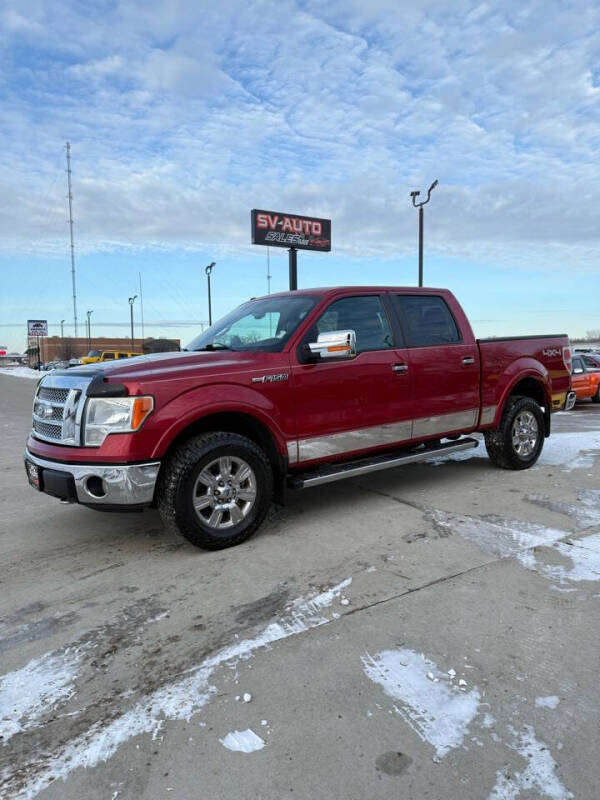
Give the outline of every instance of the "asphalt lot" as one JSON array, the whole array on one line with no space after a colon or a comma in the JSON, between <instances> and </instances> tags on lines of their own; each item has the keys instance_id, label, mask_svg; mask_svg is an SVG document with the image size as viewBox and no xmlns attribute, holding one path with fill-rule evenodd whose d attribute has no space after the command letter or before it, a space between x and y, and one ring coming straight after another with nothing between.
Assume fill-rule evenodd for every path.
<instances>
[{"instance_id":1,"label":"asphalt lot","mask_svg":"<svg viewBox=\"0 0 600 800\"><path fill-rule=\"evenodd\" d=\"M391 798L446 800L537 798L595 800L599 797L600 487L600 407L587 404L553 417L554 431L536 468L520 473L498 471L487 460L483 446L473 454L402 468L291 495L287 506L274 509L266 526L246 545L216 554L201 551L163 531L157 514L102 514L36 494L26 483L21 457L29 425L34 381L0 375L0 564L0 797L74 800L170 799Z\"/></svg>"}]
</instances>

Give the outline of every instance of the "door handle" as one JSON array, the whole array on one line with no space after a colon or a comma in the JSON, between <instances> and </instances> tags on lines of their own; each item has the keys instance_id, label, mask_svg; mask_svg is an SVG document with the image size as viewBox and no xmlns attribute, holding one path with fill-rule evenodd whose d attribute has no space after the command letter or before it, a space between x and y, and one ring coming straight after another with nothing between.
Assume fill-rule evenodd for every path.
<instances>
[{"instance_id":1,"label":"door handle","mask_svg":"<svg viewBox=\"0 0 600 800\"><path fill-rule=\"evenodd\" d=\"M408 370L408 365L404 364L395 364L391 366L394 372L402 374L402 373L406 373Z\"/></svg>"},{"instance_id":2,"label":"door handle","mask_svg":"<svg viewBox=\"0 0 600 800\"><path fill-rule=\"evenodd\" d=\"M475 363L475 361L474 357L466 357L462 359L463 366L464 365L471 365Z\"/></svg>"}]
</instances>

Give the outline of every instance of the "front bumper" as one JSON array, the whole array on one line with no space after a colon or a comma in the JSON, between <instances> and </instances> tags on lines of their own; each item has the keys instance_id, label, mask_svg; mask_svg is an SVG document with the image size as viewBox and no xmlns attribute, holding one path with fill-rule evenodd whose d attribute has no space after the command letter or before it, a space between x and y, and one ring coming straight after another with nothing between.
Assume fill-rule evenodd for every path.
<instances>
[{"instance_id":1,"label":"front bumper","mask_svg":"<svg viewBox=\"0 0 600 800\"><path fill-rule=\"evenodd\" d=\"M157 477L160 467L160 461L131 465L115 465L69 464L45 460L34 455L25 449L25 467L31 484L43 492L67 501L96 506L143 506L152 504ZM38 483L34 484L35 476Z\"/></svg>"}]
</instances>

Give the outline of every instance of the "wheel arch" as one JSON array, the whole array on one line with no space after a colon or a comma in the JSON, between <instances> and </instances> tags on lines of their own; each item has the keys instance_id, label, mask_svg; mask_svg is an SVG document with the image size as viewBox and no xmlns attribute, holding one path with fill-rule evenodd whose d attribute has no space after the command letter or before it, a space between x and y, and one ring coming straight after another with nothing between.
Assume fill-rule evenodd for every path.
<instances>
[{"instance_id":1,"label":"wheel arch","mask_svg":"<svg viewBox=\"0 0 600 800\"><path fill-rule=\"evenodd\" d=\"M179 431L169 444L163 458L163 465L167 463L171 454L183 443L194 436L211 431L219 431L238 434L244 436L252 441L264 451L271 465L273 471L275 491L275 500L281 502L283 489L287 472L287 458L280 453L275 437L267 425L252 414L238 411L224 411L211 413L196 419Z\"/></svg>"},{"instance_id":2,"label":"wheel arch","mask_svg":"<svg viewBox=\"0 0 600 800\"><path fill-rule=\"evenodd\" d=\"M500 406L499 413L499 420L501 418L507 403L510 402L511 397L528 397L538 403L543 410L545 429L545 437L547 438L550 434L551 397L547 383L541 375L532 375L520 376L507 390Z\"/></svg>"}]
</instances>

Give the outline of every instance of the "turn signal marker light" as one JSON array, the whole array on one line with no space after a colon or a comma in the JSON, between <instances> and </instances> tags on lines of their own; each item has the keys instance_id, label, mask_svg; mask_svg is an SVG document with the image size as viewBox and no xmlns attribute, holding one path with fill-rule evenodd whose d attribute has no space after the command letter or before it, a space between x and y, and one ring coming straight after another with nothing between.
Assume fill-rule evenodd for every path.
<instances>
[{"instance_id":1,"label":"turn signal marker light","mask_svg":"<svg viewBox=\"0 0 600 800\"><path fill-rule=\"evenodd\" d=\"M132 430L137 430L152 411L153 409L153 397L140 397L135 399L132 412L131 425Z\"/></svg>"}]
</instances>

